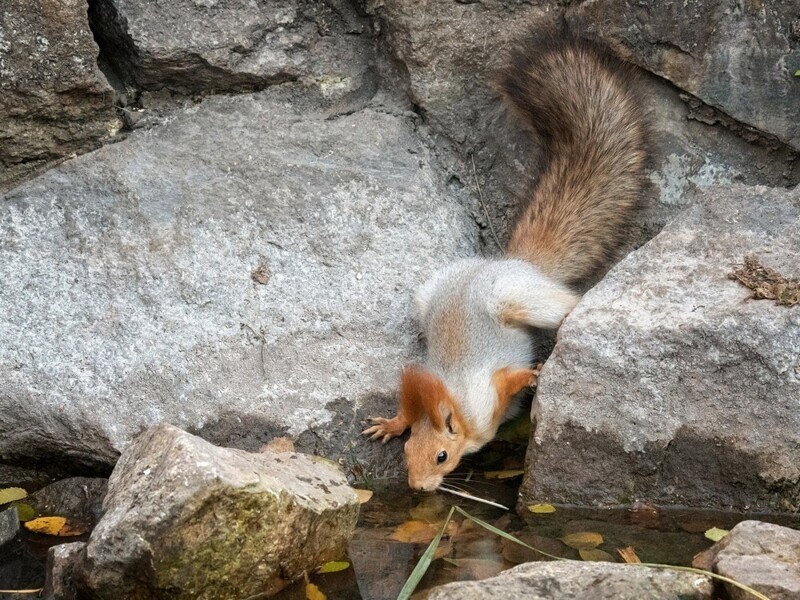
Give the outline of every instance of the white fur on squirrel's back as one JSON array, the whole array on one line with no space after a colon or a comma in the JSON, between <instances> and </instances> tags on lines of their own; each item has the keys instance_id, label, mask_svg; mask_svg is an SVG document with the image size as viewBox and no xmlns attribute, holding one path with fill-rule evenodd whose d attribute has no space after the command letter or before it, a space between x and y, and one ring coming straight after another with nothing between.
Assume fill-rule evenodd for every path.
<instances>
[{"instance_id":1,"label":"white fur on squirrel's back","mask_svg":"<svg viewBox=\"0 0 800 600\"><path fill-rule=\"evenodd\" d=\"M532 340L526 327L555 328L580 298L561 284L541 274L535 266L523 260L470 258L458 261L434 274L419 290L416 297L418 319L427 342L428 357L425 367L443 381L477 431L484 432L491 428L492 415L496 405L496 395L492 383L493 373L505 367L520 369L530 366L532 355Z\"/></svg>"}]
</instances>

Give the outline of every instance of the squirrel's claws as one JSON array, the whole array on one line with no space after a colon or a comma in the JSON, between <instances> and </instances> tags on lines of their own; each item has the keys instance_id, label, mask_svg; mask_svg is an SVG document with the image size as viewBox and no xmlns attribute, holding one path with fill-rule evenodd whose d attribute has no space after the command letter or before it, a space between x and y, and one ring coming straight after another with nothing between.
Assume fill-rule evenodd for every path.
<instances>
[{"instance_id":1,"label":"squirrel's claws","mask_svg":"<svg viewBox=\"0 0 800 600\"><path fill-rule=\"evenodd\" d=\"M369 436L371 441L375 441L380 439L383 444L396 437L404 431L406 427L398 428L399 422L397 418L389 419L381 417L371 417L369 420L374 424L363 430L361 435Z\"/></svg>"}]
</instances>

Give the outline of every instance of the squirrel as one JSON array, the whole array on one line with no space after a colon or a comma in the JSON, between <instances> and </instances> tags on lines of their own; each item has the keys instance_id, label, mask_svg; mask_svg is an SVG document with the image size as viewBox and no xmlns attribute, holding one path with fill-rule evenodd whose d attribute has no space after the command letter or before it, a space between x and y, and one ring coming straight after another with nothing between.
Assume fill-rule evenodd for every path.
<instances>
[{"instance_id":1,"label":"squirrel","mask_svg":"<svg viewBox=\"0 0 800 600\"><path fill-rule=\"evenodd\" d=\"M464 455L475 452L494 437L500 424L518 412L519 393L537 382L540 364L533 368L534 328L555 330L581 298L581 291L604 273L627 238L627 231L640 205L648 154L648 130L633 67L603 52L592 43L572 37L548 34L529 39L511 51L508 63L499 73L495 84L509 109L538 134L543 146L544 161L537 181L527 193L527 202L513 228L504 258L467 258L443 268L422 285L416 296L417 317L428 345L425 366L408 365L401 374L398 415L390 419L375 417L363 434L386 442L412 428L404 447L410 488L428 491L438 488Z\"/></svg>"}]
</instances>

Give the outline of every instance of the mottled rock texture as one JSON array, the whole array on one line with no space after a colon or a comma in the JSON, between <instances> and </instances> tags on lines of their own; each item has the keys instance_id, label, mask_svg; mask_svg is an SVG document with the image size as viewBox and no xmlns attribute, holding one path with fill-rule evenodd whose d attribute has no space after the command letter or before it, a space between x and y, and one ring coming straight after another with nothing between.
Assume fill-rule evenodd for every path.
<instances>
[{"instance_id":1,"label":"mottled rock texture","mask_svg":"<svg viewBox=\"0 0 800 600\"><path fill-rule=\"evenodd\" d=\"M0 10L0 192L57 159L96 148L115 137L122 124L114 107L114 92L97 65L98 49L88 25L86 0L4 0Z\"/></svg>"},{"instance_id":2,"label":"mottled rock texture","mask_svg":"<svg viewBox=\"0 0 800 600\"><path fill-rule=\"evenodd\" d=\"M74 578L83 558L86 546L86 542L71 542L73 543L60 544L49 549L47 554L46 571L46 577L42 596L50 600L79 600L78 594L74 584Z\"/></svg>"},{"instance_id":3,"label":"mottled rock texture","mask_svg":"<svg viewBox=\"0 0 800 600\"><path fill-rule=\"evenodd\" d=\"M416 331L410 320L412 290L438 266L476 250L474 223L437 174L434 157L415 135L412 120L369 109L333 120L295 103L292 89L282 86L260 94L213 98L174 115L167 124L66 163L4 196L0 205L0 374L0 460L32 459L107 468L134 435L151 425L169 421L219 443L254 449L280 433L300 437L298 448L348 456L367 415L390 413L400 366L418 350ZM368 462L371 457L396 472L398 449L367 445L359 455Z\"/></svg>"},{"instance_id":4,"label":"mottled rock texture","mask_svg":"<svg viewBox=\"0 0 800 600\"><path fill-rule=\"evenodd\" d=\"M528 472L522 488L522 503L549 501L583 504L619 504L638 499L661 503L712 507L761 508L796 511L800 502L800 450L796 442L800 424L800 313L796 307L779 306L768 300L750 300L751 291L728 277L748 254L789 277L799 277L797 257L800 246L800 189L786 191L761 187L732 186L709 189L697 205L687 210L645 246L627 256L571 313L560 331L555 351L544 368L534 404L535 429L528 455Z\"/></svg>"},{"instance_id":5,"label":"mottled rock texture","mask_svg":"<svg viewBox=\"0 0 800 600\"><path fill-rule=\"evenodd\" d=\"M144 433L125 451L110 478L102 519L90 536L81 570L79 587L95 599L211 599L245 598L279 588L282 580L293 580L327 561L341 558L357 520L358 500L339 470L326 461L296 453L258 454L218 447L171 426L159 426Z\"/></svg>"},{"instance_id":6,"label":"mottled rock texture","mask_svg":"<svg viewBox=\"0 0 800 600\"><path fill-rule=\"evenodd\" d=\"M620 53L742 123L775 136L795 149L800 149L800 83L794 74L800 65L800 37L797 32L800 16L797 0L758 1L734 3L722 0L669 0L655 3L639 2L635 0L591 0L570 6L566 16L572 27L591 37L603 40Z\"/></svg>"},{"instance_id":7,"label":"mottled rock texture","mask_svg":"<svg viewBox=\"0 0 800 600\"><path fill-rule=\"evenodd\" d=\"M767 596L772 600L792 600L800 597L800 531L786 527L757 521L745 521L736 525L727 536L706 552L710 555L710 568L715 572L751 587ZM728 583L724 583L725 591L732 600L744 600L753 595Z\"/></svg>"},{"instance_id":8,"label":"mottled rock texture","mask_svg":"<svg viewBox=\"0 0 800 600\"><path fill-rule=\"evenodd\" d=\"M0 510L0 546L14 539L19 531L19 519L16 506L9 506Z\"/></svg>"},{"instance_id":9,"label":"mottled rock texture","mask_svg":"<svg viewBox=\"0 0 800 600\"><path fill-rule=\"evenodd\" d=\"M590 598L594 600L710 600L714 597L710 579L702 575L644 568L631 565L595 562L558 561L560 562L527 563L506 571L499 575L482 581L453 583L436 588L426 597L430 600L513 600L521 598L532 600L571 600L577 598Z\"/></svg>"},{"instance_id":10,"label":"mottled rock texture","mask_svg":"<svg viewBox=\"0 0 800 600\"><path fill-rule=\"evenodd\" d=\"M26 498L25 503L29 505L41 516L57 515L67 518L72 526L88 530L98 522L102 513L102 505L107 489L107 480L103 478L73 477L57 481L35 492Z\"/></svg>"},{"instance_id":11,"label":"mottled rock texture","mask_svg":"<svg viewBox=\"0 0 800 600\"><path fill-rule=\"evenodd\" d=\"M434 0L397 0L367 3L382 25L383 41L400 68L406 93L435 132L452 142L462 159L451 166L462 185L476 193L479 185L487 205L488 219L480 209L477 219L484 228L486 248L498 250L489 227L493 227L502 241L527 185L537 177L538 144L516 119L506 114L492 86L493 75L514 42L549 27L563 27L576 35L597 39L601 45L610 45L658 77L642 71L642 102L651 112L653 135L652 185L646 196L650 206L641 214L634 237L638 244L647 240L684 207L690 205L696 188L736 182L784 186L800 182L800 164L791 148L776 139L767 140L738 121L743 115L728 116L688 95L662 79L663 74L641 57L671 49L669 40L645 40L634 48L619 48L611 35L625 35L615 23L647 10L654 27L673 22L674 11L660 15L659 2L622 13L621 2L583 2L568 10L569 2L556 1L531 3L490 0L479 2L441 2ZM791 120L797 128L800 93L796 79L775 67L759 75L780 82L782 94L749 89L751 78L735 81L743 89L731 91L731 101L758 93L758 112L777 121ZM743 41L734 49L724 33L714 34L696 60L704 65L728 53L751 52ZM781 29L774 34L759 20L759 34L777 38L760 51L776 62L787 46L785 26L788 22L785 15L780 18ZM702 69L703 84L710 88L717 77L745 77L761 67L747 62L737 74ZM579 12L605 9L608 25L593 27L589 19L578 19ZM670 32L676 36L698 35L695 21L681 31L682 21ZM729 19L724 22L744 36L748 26ZM630 26L634 34L642 25L636 22ZM704 95L701 100L719 106Z\"/></svg>"},{"instance_id":12,"label":"mottled rock texture","mask_svg":"<svg viewBox=\"0 0 800 600\"><path fill-rule=\"evenodd\" d=\"M245 0L218 0L203 2L188 0L155 0L148 2L133 0L99 0L92 3L91 15L93 26L104 46L104 56L130 87L147 90L166 88L187 93L199 93L258 90L272 84L301 79L319 86L325 95L337 99L345 95L371 95L377 87L377 75L372 67L374 62L371 23L357 13L352 4L345 0L281 0L273 2L253 2Z\"/></svg>"}]
</instances>

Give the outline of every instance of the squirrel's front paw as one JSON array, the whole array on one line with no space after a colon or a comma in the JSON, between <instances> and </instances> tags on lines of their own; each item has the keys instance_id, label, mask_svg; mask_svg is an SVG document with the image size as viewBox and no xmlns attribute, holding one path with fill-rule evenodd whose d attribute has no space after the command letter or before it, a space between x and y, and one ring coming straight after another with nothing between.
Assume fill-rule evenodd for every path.
<instances>
[{"instance_id":1,"label":"squirrel's front paw","mask_svg":"<svg viewBox=\"0 0 800 600\"><path fill-rule=\"evenodd\" d=\"M538 378L545 363L537 363L531 371L531 375L528 384L529 387L536 387L538 383Z\"/></svg>"},{"instance_id":2,"label":"squirrel's front paw","mask_svg":"<svg viewBox=\"0 0 800 600\"><path fill-rule=\"evenodd\" d=\"M407 427L403 421L398 416L390 419L379 417L373 417L369 419L374 424L363 431L361 435L370 436L370 440L376 440L381 439L382 443L386 443L391 439L400 435L404 432Z\"/></svg>"}]
</instances>

